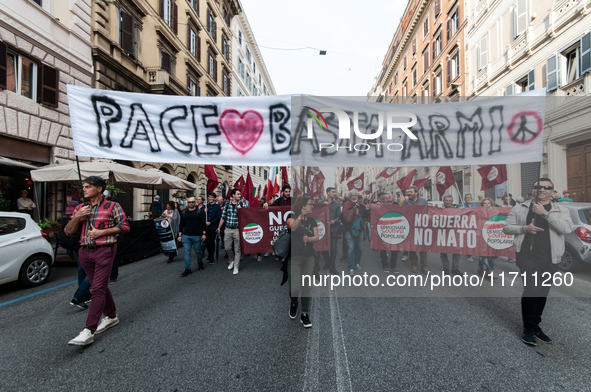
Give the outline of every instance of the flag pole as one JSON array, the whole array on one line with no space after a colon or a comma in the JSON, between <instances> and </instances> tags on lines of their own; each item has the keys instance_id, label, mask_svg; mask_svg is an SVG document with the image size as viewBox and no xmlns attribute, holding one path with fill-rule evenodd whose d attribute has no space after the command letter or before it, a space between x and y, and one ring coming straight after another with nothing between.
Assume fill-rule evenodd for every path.
<instances>
[{"instance_id":1,"label":"flag pole","mask_svg":"<svg viewBox=\"0 0 591 392\"><path fill-rule=\"evenodd\" d=\"M539 169L538 170L538 174L537 185L539 186L541 175L541 171L542 161L540 161ZM538 203L538 199L539 189L536 189L536 194L534 199L534 203L537 204ZM534 235L532 235L531 238L530 247L530 251L534 250L533 249ZM537 214L534 214L534 224L535 226L537 215ZM528 224L527 220L526 222L526 226Z\"/></svg>"},{"instance_id":2,"label":"flag pole","mask_svg":"<svg viewBox=\"0 0 591 392\"><path fill-rule=\"evenodd\" d=\"M454 182L454 184L458 192L458 193L460 200L460 205L464 204L462 195L461 194L458 185L457 187L457 182Z\"/></svg>"},{"instance_id":3,"label":"flag pole","mask_svg":"<svg viewBox=\"0 0 591 392\"><path fill-rule=\"evenodd\" d=\"M76 154L76 159L78 174L79 182L83 200L83 204L86 204L87 201L85 197L84 196L83 185L81 177L81 173L79 161L78 157Z\"/></svg>"}]
</instances>

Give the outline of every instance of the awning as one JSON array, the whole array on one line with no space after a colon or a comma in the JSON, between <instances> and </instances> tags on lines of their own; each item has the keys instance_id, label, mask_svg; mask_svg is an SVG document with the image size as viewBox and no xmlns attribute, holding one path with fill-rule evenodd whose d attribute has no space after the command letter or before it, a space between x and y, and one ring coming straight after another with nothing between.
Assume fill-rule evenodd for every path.
<instances>
[{"instance_id":1,"label":"awning","mask_svg":"<svg viewBox=\"0 0 591 392\"><path fill-rule=\"evenodd\" d=\"M0 165L19 167L29 169L38 169L38 167L20 162L4 157L0 156Z\"/></svg>"}]
</instances>

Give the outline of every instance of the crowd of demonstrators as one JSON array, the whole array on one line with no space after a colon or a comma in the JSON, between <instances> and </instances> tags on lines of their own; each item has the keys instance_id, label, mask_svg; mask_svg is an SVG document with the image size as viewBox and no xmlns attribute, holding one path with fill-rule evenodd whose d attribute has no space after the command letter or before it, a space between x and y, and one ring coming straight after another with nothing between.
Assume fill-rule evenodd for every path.
<instances>
[{"instance_id":1,"label":"crowd of demonstrators","mask_svg":"<svg viewBox=\"0 0 591 392\"><path fill-rule=\"evenodd\" d=\"M242 195L240 189L233 189L231 192L231 197L230 202L226 204L224 209L216 232L219 234L223 225L225 224L225 237L224 235L225 251L229 258L228 270L233 270L233 274L236 275L239 273L239 267L241 258L240 237L238 226L238 209L247 207L246 203L242 200Z\"/></svg>"},{"instance_id":2,"label":"crowd of demonstrators","mask_svg":"<svg viewBox=\"0 0 591 392\"><path fill-rule=\"evenodd\" d=\"M80 248L78 254L79 261L87 276L92 288L92 300L84 329L73 339L69 341L69 345L87 345L93 343L95 334L99 334L119 323L115 303L108 287L109 279L117 250L117 235L128 232L130 228L125 213L118 203L105 200L103 193L106 188L105 180L97 176L90 176L83 181L83 192L88 204L81 204L76 207L70 220L63 231L68 235L79 236L80 242Z\"/></svg>"},{"instance_id":3,"label":"crowd of demonstrators","mask_svg":"<svg viewBox=\"0 0 591 392\"><path fill-rule=\"evenodd\" d=\"M315 254L313 244L319 240L318 228L316 220L308 215L313 211L313 200L307 195L301 195L296 201L293 206L293 212L288 217L286 221L287 227L291 234L291 247L287 265L289 285L290 300L289 317L294 320L297 316L298 302L299 298L301 301L301 312L300 321L306 329L312 326L309 315L310 301L310 286L303 284L302 279L303 275L311 276L313 274Z\"/></svg>"},{"instance_id":4,"label":"crowd of demonstrators","mask_svg":"<svg viewBox=\"0 0 591 392\"><path fill-rule=\"evenodd\" d=\"M202 246L206 238L206 222L205 211L198 207L194 196L187 198L187 208L181 214L179 229L178 240L182 242L184 252L185 268L180 277L186 277L192 273L191 264L191 255L192 249L195 251L198 263L198 270L204 270L202 258L203 250Z\"/></svg>"},{"instance_id":5,"label":"crowd of demonstrators","mask_svg":"<svg viewBox=\"0 0 591 392\"><path fill-rule=\"evenodd\" d=\"M521 301L521 309L523 325L523 332L522 339L525 344L536 346L536 339L550 344L551 340L542 330L540 325L548 294L551 287L536 283L532 284L533 275L540 276L544 273L554 273L558 271L558 265L565 250L564 236L572 232L574 227L568 209L551 201L554 186L550 178L540 178L534 185L532 190L533 200L529 200L513 208L509 214L503 228L503 232L514 236L514 249L516 253L516 263L522 274L526 274L524 279L524 289Z\"/></svg>"}]
</instances>

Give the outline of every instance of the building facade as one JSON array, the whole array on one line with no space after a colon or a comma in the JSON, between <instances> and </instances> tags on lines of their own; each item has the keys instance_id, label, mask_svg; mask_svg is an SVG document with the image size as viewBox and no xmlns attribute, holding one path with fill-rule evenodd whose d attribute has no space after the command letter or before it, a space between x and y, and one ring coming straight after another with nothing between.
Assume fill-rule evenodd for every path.
<instances>
[{"instance_id":1,"label":"building facade","mask_svg":"<svg viewBox=\"0 0 591 392\"><path fill-rule=\"evenodd\" d=\"M72 163L75 159L66 91L66 84L90 87L92 75L91 36L91 0L70 0L68 8L56 0L24 0L18 1L0 0L0 156L37 166ZM60 183L33 184L28 169L17 166L0 166L0 189L3 198L11 201L10 209L15 210L15 202L21 189L27 189L32 200L37 204L39 215L33 217L46 217L54 220L60 217L65 208L65 185Z\"/></svg>"}]
</instances>

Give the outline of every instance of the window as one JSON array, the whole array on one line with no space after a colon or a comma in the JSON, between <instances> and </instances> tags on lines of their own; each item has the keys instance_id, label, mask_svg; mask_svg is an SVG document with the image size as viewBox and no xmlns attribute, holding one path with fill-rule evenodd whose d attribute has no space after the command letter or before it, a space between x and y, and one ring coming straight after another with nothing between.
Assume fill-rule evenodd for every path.
<instances>
[{"instance_id":1,"label":"window","mask_svg":"<svg viewBox=\"0 0 591 392\"><path fill-rule=\"evenodd\" d=\"M223 34L222 37L222 54L225 59L229 61L229 46L225 34Z\"/></svg>"},{"instance_id":2,"label":"window","mask_svg":"<svg viewBox=\"0 0 591 392\"><path fill-rule=\"evenodd\" d=\"M429 21L428 17L427 17L424 22L423 27L423 38L426 38L428 36L429 30Z\"/></svg>"},{"instance_id":3,"label":"window","mask_svg":"<svg viewBox=\"0 0 591 392\"><path fill-rule=\"evenodd\" d=\"M187 88L191 96L200 96L200 89L198 81L191 76L187 74Z\"/></svg>"},{"instance_id":4,"label":"window","mask_svg":"<svg viewBox=\"0 0 591 392\"><path fill-rule=\"evenodd\" d=\"M199 16L199 0L189 0L189 2L191 6L197 13Z\"/></svg>"},{"instance_id":5,"label":"window","mask_svg":"<svg viewBox=\"0 0 591 392\"><path fill-rule=\"evenodd\" d=\"M262 85L262 77L260 73L259 76L259 85Z\"/></svg>"},{"instance_id":6,"label":"window","mask_svg":"<svg viewBox=\"0 0 591 392\"><path fill-rule=\"evenodd\" d=\"M432 60L434 62L437 56L441 53L442 47L442 40L441 31L438 31L435 35L434 41L433 41L432 45L432 49L433 53Z\"/></svg>"},{"instance_id":7,"label":"window","mask_svg":"<svg viewBox=\"0 0 591 392\"><path fill-rule=\"evenodd\" d=\"M217 62L215 59L215 55L210 52L208 54L209 58L208 65L208 74L211 76L213 80L217 82Z\"/></svg>"},{"instance_id":8,"label":"window","mask_svg":"<svg viewBox=\"0 0 591 392\"><path fill-rule=\"evenodd\" d=\"M430 94L429 93L429 83L427 80L427 82L423 84L423 92L422 97L423 95L423 101L422 103L424 104L429 102L429 98Z\"/></svg>"},{"instance_id":9,"label":"window","mask_svg":"<svg viewBox=\"0 0 591 392\"><path fill-rule=\"evenodd\" d=\"M207 14L207 29L211 37L213 38L214 42L217 42L217 25L214 17L210 9L208 7Z\"/></svg>"},{"instance_id":10,"label":"window","mask_svg":"<svg viewBox=\"0 0 591 392\"><path fill-rule=\"evenodd\" d=\"M405 55L403 59L403 70L406 70L407 68L407 56Z\"/></svg>"},{"instance_id":11,"label":"window","mask_svg":"<svg viewBox=\"0 0 591 392\"><path fill-rule=\"evenodd\" d=\"M248 64L250 64L252 61L251 53L248 47L248 44L246 47L246 55Z\"/></svg>"},{"instance_id":12,"label":"window","mask_svg":"<svg viewBox=\"0 0 591 392\"><path fill-rule=\"evenodd\" d=\"M414 88L416 86L417 82L417 68L416 64L414 65L412 69L412 87Z\"/></svg>"},{"instance_id":13,"label":"window","mask_svg":"<svg viewBox=\"0 0 591 392\"><path fill-rule=\"evenodd\" d=\"M447 83L448 85L459 76L460 72L459 54L459 50L456 50L455 53L450 56L450 60L448 60L447 65Z\"/></svg>"},{"instance_id":14,"label":"window","mask_svg":"<svg viewBox=\"0 0 591 392\"><path fill-rule=\"evenodd\" d=\"M264 90L264 95L267 96L268 94L267 88L266 85L263 86Z\"/></svg>"},{"instance_id":15,"label":"window","mask_svg":"<svg viewBox=\"0 0 591 392\"><path fill-rule=\"evenodd\" d=\"M226 96L230 96L230 83L228 75L225 69L223 73L222 88Z\"/></svg>"},{"instance_id":16,"label":"window","mask_svg":"<svg viewBox=\"0 0 591 392\"><path fill-rule=\"evenodd\" d=\"M268 172L265 168L264 173L264 180L267 180L268 178Z\"/></svg>"},{"instance_id":17,"label":"window","mask_svg":"<svg viewBox=\"0 0 591 392\"><path fill-rule=\"evenodd\" d=\"M244 96L244 95L239 87L237 90L237 96L239 97Z\"/></svg>"},{"instance_id":18,"label":"window","mask_svg":"<svg viewBox=\"0 0 591 392\"><path fill-rule=\"evenodd\" d=\"M435 0L434 9L434 13L436 18L440 13L441 11L441 0Z\"/></svg>"},{"instance_id":19,"label":"window","mask_svg":"<svg viewBox=\"0 0 591 392\"><path fill-rule=\"evenodd\" d=\"M40 6L41 6L43 5L42 0L33 0L33 2L34 2Z\"/></svg>"},{"instance_id":20,"label":"window","mask_svg":"<svg viewBox=\"0 0 591 392\"><path fill-rule=\"evenodd\" d=\"M252 91L252 79L249 73L246 73L246 85L247 89L249 92Z\"/></svg>"},{"instance_id":21,"label":"window","mask_svg":"<svg viewBox=\"0 0 591 392\"><path fill-rule=\"evenodd\" d=\"M31 60L21 55L11 51L7 51L6 58L6 90L11 91L19 95L35 100L37 99L36 92L37 94L37 64Z\"/></svg>"},{"instance_id":22,"label":"window","mask_svg":"<svg viewBox=\"0 0 591 392\"><path fill-rule=\"evenodd\" d=\"M253 62L253 76L254 74L256 79L256 63Z\"/></svg>"},{"instance_id":23,"label":"window","mask_svg":"<svg viewBox=\"0 0 591 392\"><path fill-rule=\"evenodd\" d=\"M412 51L413 59L417 51L416 39L415 37L412 41Z\"/></svg>"},{"instance_id":24,"label":"window","mask_svg":"<svg viewBox=\"0 0 591 392\"><path fill-rule=\"evenodd\" d=\"M514 18L513 22L514 37L518 36L525 32L529 23L528 12L528 0L517 0L514 11Z\"/></svg>"},{"instance_id":25,"label":"window","mask_svg":"<svg viewBox=\"0 0 591 392\"><path fill-rule=\"evenodd\" d=\"M14 233L20 231L24 230L26 226L26 220L22 218L4 217L0 217L0 236Z\"/></svg>"},{"instance_id":26,"label":"window","mask_svg":"<svg viewBox=\"0 0 591 392\"><path fill-rule=\"evenodd\" d=\"M514 83L512 83L508 86L507 86L505 91L505 95L510 95L517 94L535 89L535 70L531 70L530 72L520 79Z\"/></svg>"},{"instance_id":27,"label":"window","mask_svg":"<svg viewBox=\"0 0 591 392\"><path fill-rule=\"evenodd\" d=\"M171 56L167 53L163 51L161 51L161 68L171 74L172 67Z\"/></svg>"},{"instance_id":28,"label":"window","mask_svg":"<svg viewBox=\"0 0 591 392\"><path fill-rule=\"evenodd\" d=\"M257 88L253 86L253 96L259 96L259 93Z\"/></svg>"},{"instance_id":29,"label":"window","mask_svg":"<svg viewBox=\"0 0 591 392\"><path fill-rule=\"evenodd\" d=\"M200 60L200 39L197 33L195 28L190 24L189 23L189 27L188 48L192 55L196 57L199 62Z\"/></svg>"},{"instance_id":30,"label":"window","mask_svg":"<svg viewBox=\"0 0 591 392\"><path fill-rule=\"evenodd\" d=\"M230 26L230 13L227 7L224 7L223 10L223 18L227 26Z\"/></svg>"},{"instance_id":31,"label":"window","mask_svg":"<svg viewBox=\"0 0 591 392\"><path fill-rule=\"evenodd\" d=\"M423 72L426 73L429 67L429 48L427 47L423 52L422 54L423 58Z\"/></svg>"},{"instance_id":32,"label":"window","mask_svg":"<svg viewBox=\"0 0 591 392\"><path fill-rule=\"evenodd\" d=\"M576 47L563 52L563 58L564 58L563 62L565 65L565 84L569 84L578 79L579 75L579 48L577 43Z\"/></svg>"},{"instance_id":33,"label":"window","mask_svg":"<svg viewBox=\"0 0 591 392\"><path fill-rule=\"evenodd\" d=\"M398 71L396 71L394 77L394 84L397 85L398 83Z\"/></svg>"},{"instance_id":34,"label":"window","mask_svg":"<svg viewBox=\"0 0 591 392\"><path fill-rule=\"evenodd\" d=\"M238 34L239 40L239 44L242 45L242 33L239 29Z\"/></svg>"},{"instance_id":35,"label":"window","mask_svg":"<svg viewBox=\"0 0 591 392\"><path fill-rule=\"evenodd\" d=\"M486 35L481 40L480 38L479 44L477 50L477 63L478 61L477 69L479 70L487 66L488 62L488 34Z\"/></svg>"},{"instance_id":36,"label":"window","mask_svg":"<svg viewBox=\"0 0 591 392\"><path fill-rule=\"evenodd\" d=\"M239 57L238 63L239 73L242 79L245 80L245 67L243 62Z\"/></svg>"},{"instance_id":37,"label":"window","mask_svg":"<svg viewBox=\"0 0 591 392\"><path fill-rule=\"evenodd\" d=\"M459 8L456 8L454 12L451 13L450 18L447 23L447 41L448 43L455 34L459 28Z\"/></svg>"},{"instance_id":38,"label":"window","mask_svg":"<svg viewBox=\"0 0 591 392\"><path fill-rule=\"evenodd\" d=\"M440 67L436 72L435 70L435 76L433 80L433 96L435 96L439 95L442 91L442 71Z\"/></svg>"},{"instance_id":39,"label":"window","mask_svg":"<svg viewBox=\"0 0 591 392\"><path fill-rule=\"evenodd\" d=\"M131 57L135 59L136 41L136 27L134 18L122 9L120 9L120 45L124 52Z\"/></svg>"},{"instance_id":40,"label":"window","mask_svg":"<svg viewBox=\"0 0 591 392\"><path fill-rule=\"evenodd\" d=\"M167 25L168 24L177 35L178 31L178 7L175 0L160 0L160 15Z\"/></svg>"},{"instance_id":41,"label":"window","mask_svg":"<svg viewBox=\"0 0 591 392\"><path fill-rule=\"evenodd\" d=\"M403 97L406 97L407 95L407 79L404 79L403 82L402 89L402 93Z\"/></svg>"}]
</instances>

